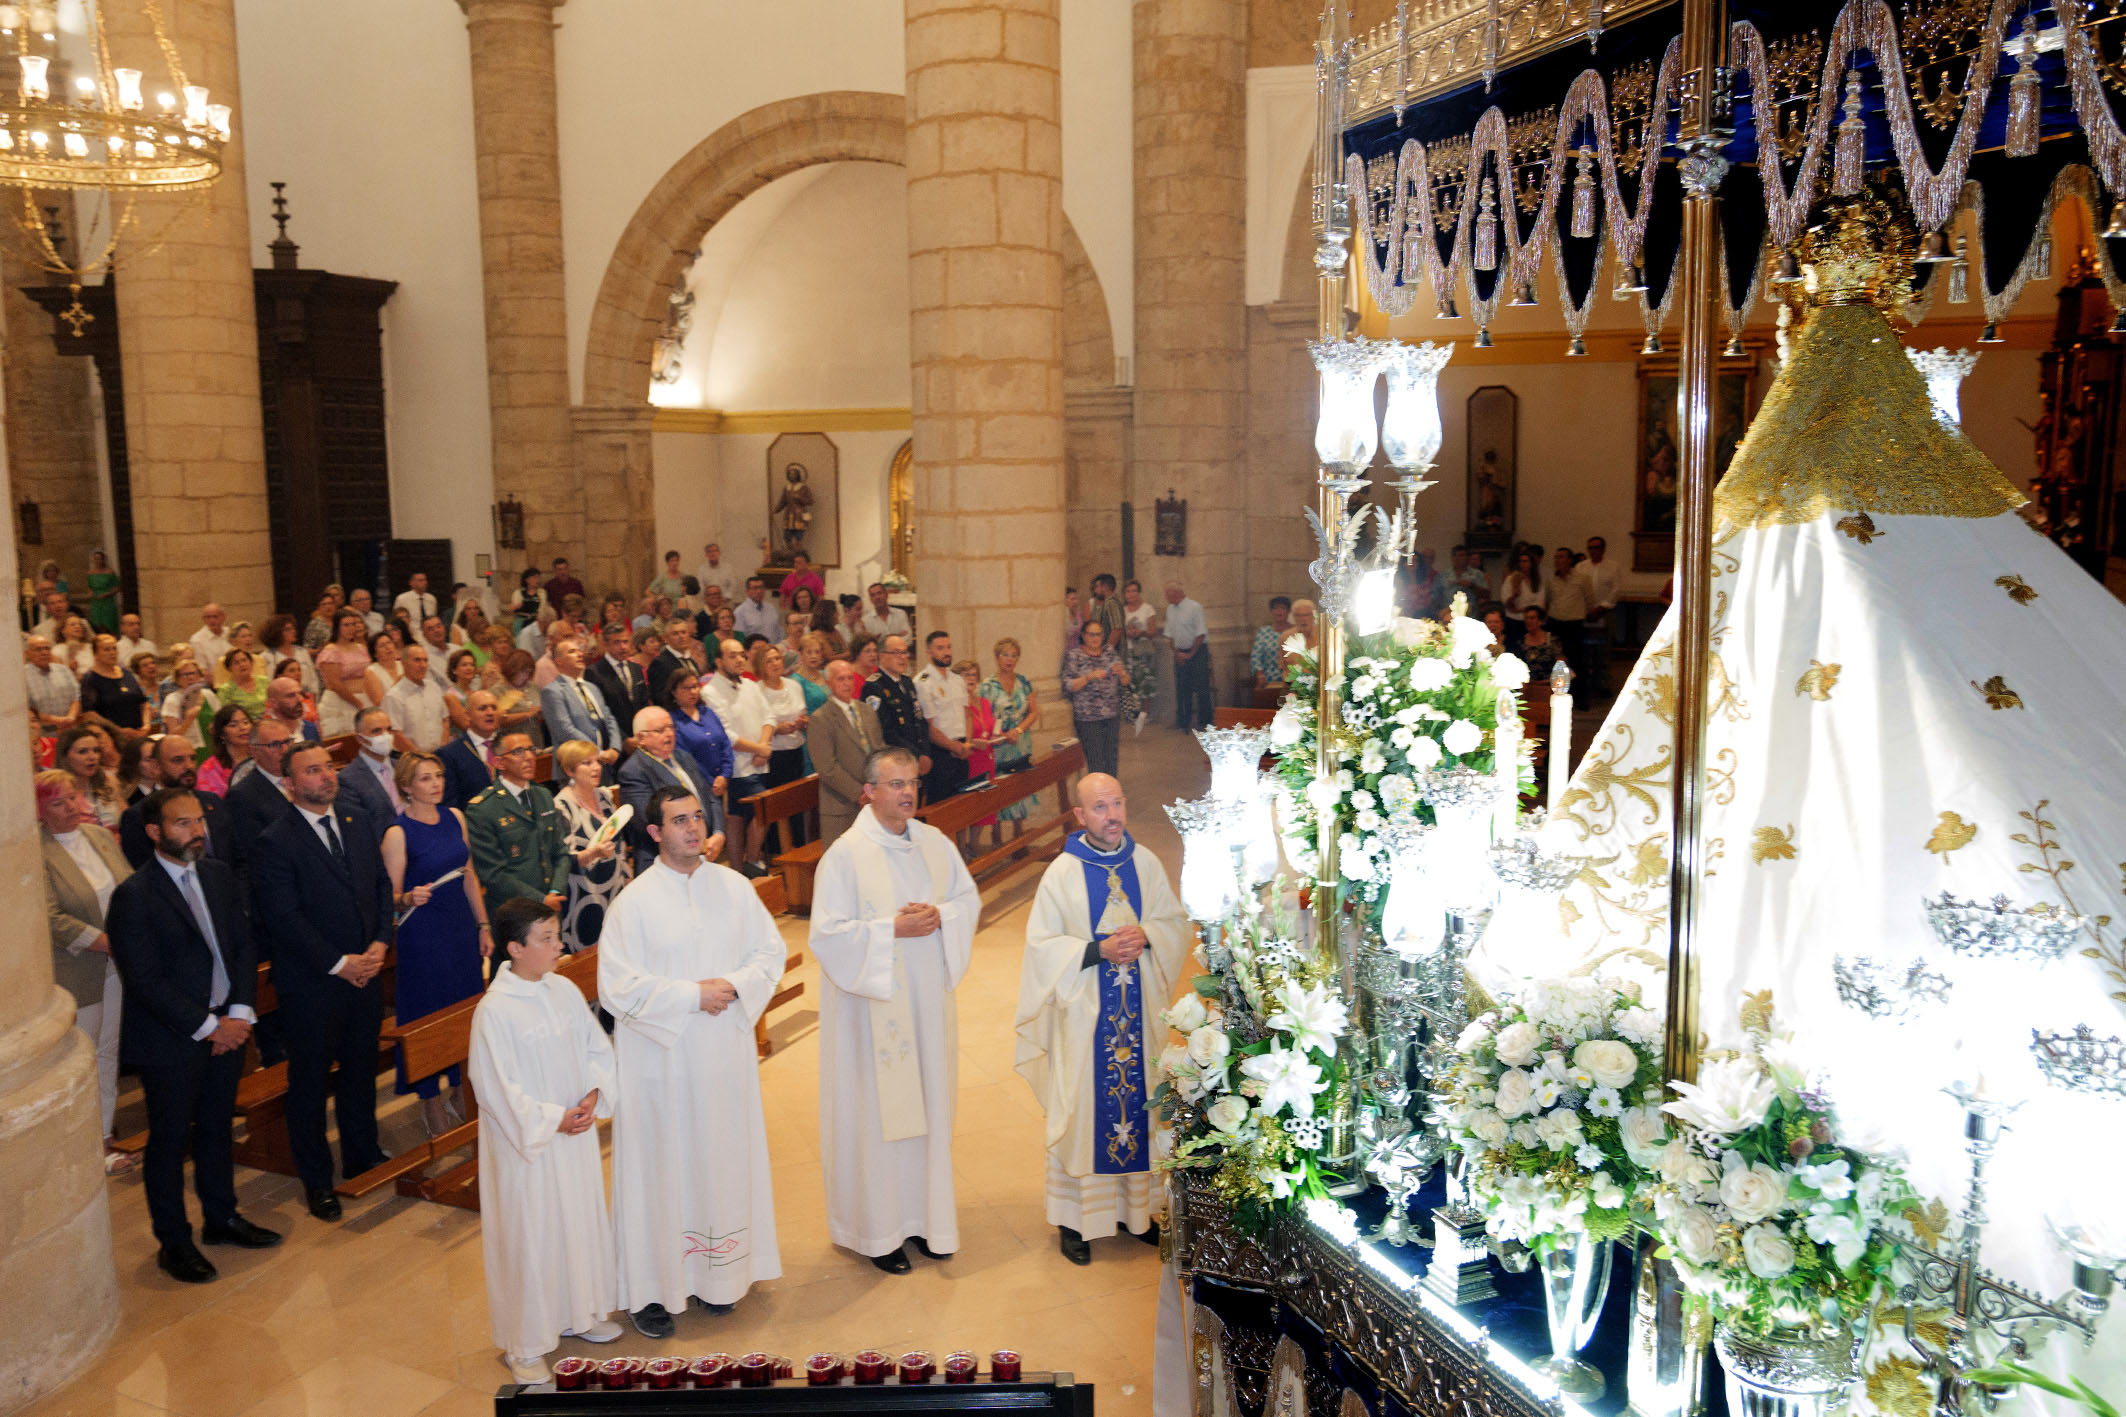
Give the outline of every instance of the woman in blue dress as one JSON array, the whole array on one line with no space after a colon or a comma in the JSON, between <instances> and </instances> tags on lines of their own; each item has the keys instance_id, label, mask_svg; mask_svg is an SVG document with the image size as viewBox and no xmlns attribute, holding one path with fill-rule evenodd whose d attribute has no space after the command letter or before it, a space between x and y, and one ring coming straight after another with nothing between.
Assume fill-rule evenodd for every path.
<instances>
[{"instance_id":1,"label":"woman in blue dress","mask_svg":"<svg viewBox=\"0 0 2126 1417\"><path fill-rule=\"evenodd\" d=\"M406 752L395 763L394 774L404 807L384 836L381 848L400 917L396 941L396 1017L403 1024L480 995L485 987L483 961L493 950L484 902L471 861L466 827L460 811L441 807L447 777L440 759L425 752ZM401 1062L395 1091L420 1095L424 1120L432 1138L465 1120L454 1093L461 1084L460 1069L454 1065L441 1074L408 1080ZM447 1073L454 1095L446 1101L439 1085ZM454 871L463 875L444 881Z\"/></svg>"},{"instance_id":2,"label":"woman in blue dress","mask_svg":"<svg viewBox=\"0 0 2126 1417\"><path fill-rule=\"evenodd\" d=\"M662 704L672 715L678 749L690 753L704 780L719 797L723 794L734 764L733 754L727 733L715 712L702 703L700 675L690 669L679 669L666 680Z\"/></svg>"}]
</instances>

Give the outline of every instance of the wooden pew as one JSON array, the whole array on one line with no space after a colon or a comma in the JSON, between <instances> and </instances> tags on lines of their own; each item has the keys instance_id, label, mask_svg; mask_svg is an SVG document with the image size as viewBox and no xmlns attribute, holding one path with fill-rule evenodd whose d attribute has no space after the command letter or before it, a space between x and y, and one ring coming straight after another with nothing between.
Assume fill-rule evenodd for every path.
<instances>
[{"instance_id":1,"label":"wooden pew","mask_svg":"<svg viewBox=\"0 0 2126 1417\"><path fill-rule=\"evenodd\" d=\"M765 827L779 827L782 823L800 819L809 824L808 840L816 843L820 834L818 777L813 774L766 790L741 800L750 804ZM782 856L800 848L790 846L787 830L778 830L777 840L784 849L773 861L779 862Z\"/></svg>"},{"instance_id":2,"label":"wooden pew","mask_svg":"<svg viewBox=\"0 0 2126 1417\"><path fill-rule=\"evenodd\" d=\"M462 1092L466 1102L466 1121L439 1136L419 1143L367 1171L336 1186L337 1193L355 1198L394 1182L400 1195L478 1210L478 1101L468 1081ZM403 1057L408 1077L426 1077L453 1066L462 1067L468 1059L472 1019L480 1000L475 997L415 1020L386 1028L383 1038L392 1058ZM555 972L574 983L589 1004L597 1005L597 946L563 958ZM765 1014L803 994L803 983L791 983L776 991L756 1028L757 1050L763 1058L770 1050L765 1035ZM772 914L784 914L780 880L770 875L755 882L756 891ZM430 1169L469 1147L472 1154L432 1175ZM801 951L786 956L785 973L803 964Z\"/></svg>"},{"instance_id":3,"label":"wooden pew","mask_svg":"<svg viewBox=\"0 0 2126 1417\"><path fill-rule=\"evenodd\" d=\"M1213 726L1217 728L1250 727L1268 727L1275 716L1275 705L1268 707L1241 708L1237 707L1214 707Z\"/></svg>"}]
</instances>

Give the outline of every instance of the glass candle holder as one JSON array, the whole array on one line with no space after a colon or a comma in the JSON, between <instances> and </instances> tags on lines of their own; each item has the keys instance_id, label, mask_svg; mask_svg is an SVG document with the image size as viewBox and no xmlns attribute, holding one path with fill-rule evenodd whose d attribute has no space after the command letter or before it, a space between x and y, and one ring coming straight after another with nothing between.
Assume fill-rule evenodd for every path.
<instances>
[{"instance_id":1,"label":"glass candle holder","mask_svg":"<svg viewBox=\"0 0 2126 1417\"><path fill-rule=\"evenodd\" d=\"M1016 1382L1020 1380L1022 1365L1021 1353L1014 1350L997 1350L991 1354L991 1379L996 1382Z\"/></svg>"},{"instance_id":2,"label":"glass candle holder","mask_svg":"<svg viewBox=\"0 0 2126 1417\"><path fill-rule=\"evenodd\" d=\"M553 1363L551 1370L557 1391L582 1391L599 1367L594 1360L578 1357L568 1357Z\"/></svg>"},{"instance_id":3,"label":"glass candle holder","mask_svg":"<svg viewBox=\"0 0 2126 1417\"><path fill-rule=\"evenodd\" d=\"M832 1353L815 1353L806 1358L805 1367L807 1383L811 1386L825 1386L838 1384L844 1372L844 1364L840 1355Z\"/></svg>"},{"instance_id":4,"label":"glass candle holder","mask_svg":"<svg viewBox=\"0 0 2126 1417\"><path fill-rule=\"evenodd\" d=\"M855 1382L860 1385L882 1384L891 1363L889 1356L879 1350L864 1350L854 1355L853 1370Z\"/></svg>"},{"instance_id":5,"label":"glass candle holder","mask_svg":"<svg viewBox=\"0 0 2126 1417\"><path fill-rule=\"evenodd\" d=\"M604 1361L599 1367L600 1385L607 1390L626 1390L635 1386L640 1380L645 1364L643 1359L632 1357L621 1357Z\"/></svg>"},{"instance_id":6,"label":"glass candle holder","mask_svg":"<svg viewBox=\"0 0 2126 1417\"><path fill-rule=\"evenodd\" d=\"M719 1388L727 1386L731 1380L732 1362L729 1354L718 1353L697 1358L688 1368L689 1378L695 1388Z\"/></svg>"},{"instance_id":7,"label":"glass candle holder","mask_svg":"<svg viewBox=\"0 0 2126 1417\"><path fill-rule=\"evenodd\" d=\"M942 1362L943 1380L948 1384L967 1384L975 1382L980 1362L974 1353L962 1350L948 1354Z\"/></svg>"},{"instance_id":8,"label":"glass candle holder","mask_svg":"<svg viewBox=\"0 0 2126 1417\"><path fill-rule=\"evenodd\" d=\"M903 1384L920 1384L928 1382L935 1371L935 1359L927 1352L913 1351L900 1356L898 1367L899 1381Z\"/></svg>"},{"instance_id":9,"label":"glass candle holder","mask_svg":"<svg viewBox=\"0 0 2126 1417\"><path fill-rule=\"evenodd\" d=\"M751 1352L739 1359L737 1367L738 1383L739 1387L763 1387L771 1385L774 1380L774 1361L771 1355L761 1352Z\"/></svg>"},{"instance_id":10,"label":"glass candle holder","mask_svg":"<svg viewBox=\"0 0 2126 1417\"><path fill-rule=\"evenodd\" d=\"M644 1383L647 1388L654 1390L668 1390L678 1388L689 1367L685 1359L674 1357L663 1357L648 1361L643 1370Z\"/></svg>"}]
</instances>

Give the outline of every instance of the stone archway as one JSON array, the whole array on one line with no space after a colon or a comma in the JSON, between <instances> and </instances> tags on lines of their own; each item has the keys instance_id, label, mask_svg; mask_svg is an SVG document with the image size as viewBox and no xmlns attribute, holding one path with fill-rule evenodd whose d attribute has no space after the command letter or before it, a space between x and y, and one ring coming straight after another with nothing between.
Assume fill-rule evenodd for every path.
<instances>
[{"instance_id":1,"label":"stone archway","mask_svg":"<svg viewBox=\"0 0 2126 1417\"><path fill-rule=\"evenodd\" d=\"M710 228L753 192L806 166L862 160L902 166L906 149L906 102L900 94L830 90L762 105L721 126L675 163L644 198L618 240L600 285L586 334L582 404L575 409L577 464L594 510L603 491L633 524L628 544L639 542L647 559L654 529L649 390L652 350L668 309L668 293ZM1101 283L1066 215L1063 230L1067 412L1066 434L1080 453L1073 461L1095 475L1073 479L1101 489L1120 486L1122 451L1127 445L1127 390L1114 390L1113 336ZM1083 497L1089 510L1070 519L1072 542L1099 511L1096 494Z\"/></svg>"}]
</instances>

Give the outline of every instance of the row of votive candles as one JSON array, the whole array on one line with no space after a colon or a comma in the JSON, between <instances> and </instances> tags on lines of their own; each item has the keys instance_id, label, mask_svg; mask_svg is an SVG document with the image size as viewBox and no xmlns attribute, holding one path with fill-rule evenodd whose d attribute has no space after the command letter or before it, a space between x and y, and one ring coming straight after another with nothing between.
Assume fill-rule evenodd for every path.
<instances>
[{"instance_id":1,"label":"row of votive candles","mask_svg":"<svg viewBox=\"0 0 2126 1417\"><path fill-rule=\"evenodd\" d=\"M561 1359L551 1368L556 1388L565 1392L602 1386L605 1390L740 1387L761 1387L796 1376L796 1364L789 1358L757 1352L735 1357L718 1353L691 1360L674 1357L649 1359L623 1357L600 1361L575 1357ZM978 1355L964 1350L947 1354L941 1364L928 1352L908 1352L896 1359L879 1350L865 1350L847 1358L835 1353L813 1353L803 1365L808 1384L815 1386L835 1385L848 1378L858 1385L884 1384L891 1375L903 1384L923 1384L940 1375L945 1383L973 1383L981 1376ZM998 1350L990 1355L990 1382L1017 1382L1023 1367L1019 1352Z\"/></svg>"}]
</instances>

